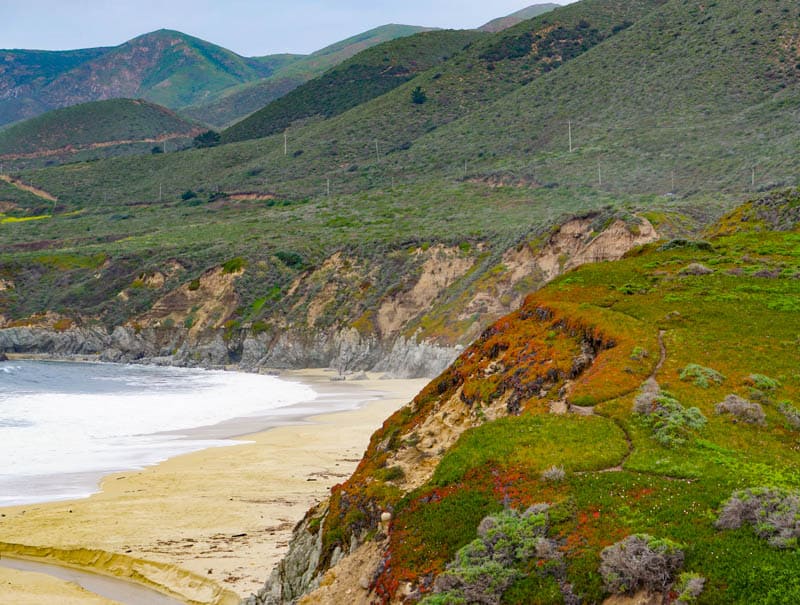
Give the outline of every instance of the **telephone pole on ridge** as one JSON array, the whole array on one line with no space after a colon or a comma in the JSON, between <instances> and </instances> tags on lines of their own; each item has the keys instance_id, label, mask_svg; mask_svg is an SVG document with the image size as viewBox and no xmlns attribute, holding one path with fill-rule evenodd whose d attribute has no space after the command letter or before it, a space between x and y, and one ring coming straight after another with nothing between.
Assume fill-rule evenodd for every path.
<instances>
[{"instance_id":1,"label":"telephone pole on ridge","mask_svg":"<svg viewBox=\"0 0 800 605\"><path fill-rule=\"evenodd\" d=\"M571 119L568 123L569 144L569 152L572 153L573 151L573 147L572 132Z\"/></svg>"}]
</instances>

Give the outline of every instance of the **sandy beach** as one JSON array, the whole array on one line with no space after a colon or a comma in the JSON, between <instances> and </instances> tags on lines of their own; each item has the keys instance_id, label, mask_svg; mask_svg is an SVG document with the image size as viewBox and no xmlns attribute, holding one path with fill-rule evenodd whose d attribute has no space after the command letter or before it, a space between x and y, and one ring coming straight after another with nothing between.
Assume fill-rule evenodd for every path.
<instances>
[{"instance_id":1,"label":"sandy beach","mask_svg":"<svg viewBox=\"0 0 800 605\"><path fill-rule=\"evenodd\" d=\"M412 399L428 380L381 380L371 375L369 380L346 383L347 391L363 393L362 399L377 398L356 410L313 417L297 425L277 427L242 438L243 445L210 449L174 458L145 470L106 476L100 493L83 500L0 509L0 542L64 551L78 549L114 553L132 561L162 563L148 581L172 587L187 598L205 603L215 599L207 586L195 586L178 572L185 569L242 597L258 590L286 549L293 528L310 506L326 496L330 487L344 480L355 468L368 443L369 437L391 413ZM0 601L37 590L59 591L59 585L71 589L69 598L76 599L74 586L44 577L44 585L36 586L40 575L3 570L0 585ZM317 370L284 373L283 378L300 380L322 393L344 388L330 380L334 373ZM96 555L83 557L76 563L102 566L106 573L121 574L124 566L102 563ZM12 551L11 547L0 545L0 551ZM53 556L64 557L63 551Z\"/></svg>"}]
</instances>

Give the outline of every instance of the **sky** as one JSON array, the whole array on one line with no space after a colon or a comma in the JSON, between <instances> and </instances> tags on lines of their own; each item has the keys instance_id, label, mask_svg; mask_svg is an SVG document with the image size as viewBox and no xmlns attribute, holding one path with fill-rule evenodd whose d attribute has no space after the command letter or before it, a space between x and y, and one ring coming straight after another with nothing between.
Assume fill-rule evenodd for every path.
<instances>
[{"instance_id":1,"label":"sky","mask_svg":"<svg viewBox=\"0 0 800 605\"><path fill-rule=\"evenodd\" d=\"M245 56L258 56L286 52L306 54L353 35L390 22L444 28L472 28L540 1L536 0L365 0L0 0L0 48L58 50L118 45L138 35L163 28L178 30L227 48ZM540 0L568 4L577 0Z\"/></svg>"}]
</instances>

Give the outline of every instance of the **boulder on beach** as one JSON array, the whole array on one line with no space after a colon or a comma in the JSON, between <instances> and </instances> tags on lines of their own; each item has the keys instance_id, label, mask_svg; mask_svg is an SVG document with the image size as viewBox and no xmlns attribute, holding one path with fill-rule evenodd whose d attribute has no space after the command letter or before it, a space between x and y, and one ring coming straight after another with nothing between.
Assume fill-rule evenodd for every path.
<instances>
[{"instance_id":1,"label":"boulder on beach","mask_svg":"<svg viewBox=\"0 0 800 605\"><path fill-rule=\"evenodd\" d=\"M7 356L4 352L0 352L0 362L4 362L9 361L8 357Z\"/></svg>"}]
</instances>

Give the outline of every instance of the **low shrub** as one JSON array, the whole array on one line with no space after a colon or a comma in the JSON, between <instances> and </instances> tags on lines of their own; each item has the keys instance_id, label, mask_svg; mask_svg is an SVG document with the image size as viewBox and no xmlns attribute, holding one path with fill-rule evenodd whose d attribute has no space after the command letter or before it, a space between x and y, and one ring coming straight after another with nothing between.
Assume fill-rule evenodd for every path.
<instances>
[{"instance_id":1,"label":"low shrub","mask_svg":"<svg viewBox=\"0 0 800 605\"><path fill-rule=\"evenodd\" d=\"M554 465L545 470L542 474L542 480L553 483L558 483L564 480L566 475L565 471L563 466L558 466Z\"/></svg>"},{"instance_id":2,"label":"low shrub","mask_svg":"<svg viewBox=\"0 0 800 605\"><path fill-rule=\"evenodd\" d=\"M680 574L679 578L674 590L678 595L675 605L691 605L696 602L698 598L705 588L706 579L698 574L685 572Z\"/></svg>"},{"instance_id":3,"label":"low shrub","mask_svg":"<svg viewBox=\"0 0 800 605\"><path fill-rule=\"evenodd\" d=\"M789 402L788 401L784 401L779 404L778 409L784 416L790 427L797 430L800 430L800 411Z\"/></svg>"},{"instance_id":4,"label":"low shrub","mask_svg":"<svg viewBox=\"0 0 800 605\"><path fill-rule=\"evenodd\" d=\"M663 392L652 393L646 392L637 397L633 411L643 417L645 422L652 430L654 438L661 444L667 447L673 447L685 444L692 431L701 430L708 421L697 407L686 408L669 393Z\"/></svg>"},{"instance_id":5,"label":"low shrub","mask_svg":"<svg viewBox=\"0 0 800 605\"><path fill-rule=\"evenodd\" d=\"M737 419L750 424L754 424L762 426L766 426L766 416L761 405L751 402L733 394L727 396L723 402L718 403L715 407L715 412L719 415L727 414L733 416Z\"/></svg>"},{"instance_id":6,"label":"low shrub","mask_svg":"<svg viewBox=\"0 0 800 605\"><path fill-rule=\"evenodd\" d=\"M496 605L500 603L505 592L522 574L518 566L534 558L548 563L540 566L543 573L551 573L562 568L562 554L556 542L547 538L548 524L548 506L540 503L522 512L509 510L484 518L478 528L478 538L458 551L454 561L448 565L446 571L439 575L434 582L434 593L421 602L425 605L439 605L447 603L480 603L486 605Z\"/></svg>"},{"instance_id":7,"label":"low shrub","mask_svg":"<svg viewBox=\"0 0 800 605\"><path fill-rule=\"evenodd\" d=\"M604 549L601 553L600 573L603 579L605 588L608 592L616 594L632 594L643 589L659 593L665 593L675 581L675 576L684 563L684 554L677 543L664 539L657 539L645 534L636 534L628 537Z\"/></svg>"},{"instance_id":8,"label":"low shrub","mask_svg":"<svg viewBox=\"0 0 800 605\"><path fill-rule=\"evenodd\" d=\"M800 537L800 491L761 487L737 491L725 504L715 526L720 529L737 529L746 524L752 525L759 537L766 540L773 548L797 548Z\"/></svg>"},{"instance_id":9,"label":"low shrub","mask_svg":"<svg viewBox=\"0 0 800 605\"><path fill-rule=\"evenodd\" d=\"M703 241L695 241L683 239L674 239L658 248L659 251L667 251L679 249L691 249L705 251L713 251L713 247L710 243Z\"/></svg>"},{"instance_id":10,"label":"low shrub","mask_svg":"<svg viewBox=\"0 0 800 605\"><path fill-rule=\"evenodd\" d=\"M701 276L710 275L714 273L714 271L708 267L702 264L698 263L692 263L680 271L680 274L686 276Z\"/></svg>"},{"instance_id":11,"label":"low shrub","mask_svg":"<svg viewBox=\"0 0 800 605\"><path fill-rule=\"evenodd\" d=\"M747 384L761 391L774 391L781 387L781 383L777 380L761 374L750 374L745 381Z\"/></svg>"},{"instance_id":12,"label":"low shrub","mask_svg":"<svg viewBox=\"0 0 800 605\"><path fill-rule=\"evenodd\" d=\"M244 269L246 262L244 258L238 257L225 262L222 266L223 274L229 274L236 273Z\"/></svg>"},{"instance_id":13,"label":"low shrub","mask_svg":"<svg viewBox=\"0 0 800 605\"><path fill-rule=\"evenodd\" d=\"M688 364L680 374L681 381L693 381L694 384L702 388L709 388L713 382L718 385L724 383L725 376L715 370L696 364Z\"/></svg>"}]
</instances>

